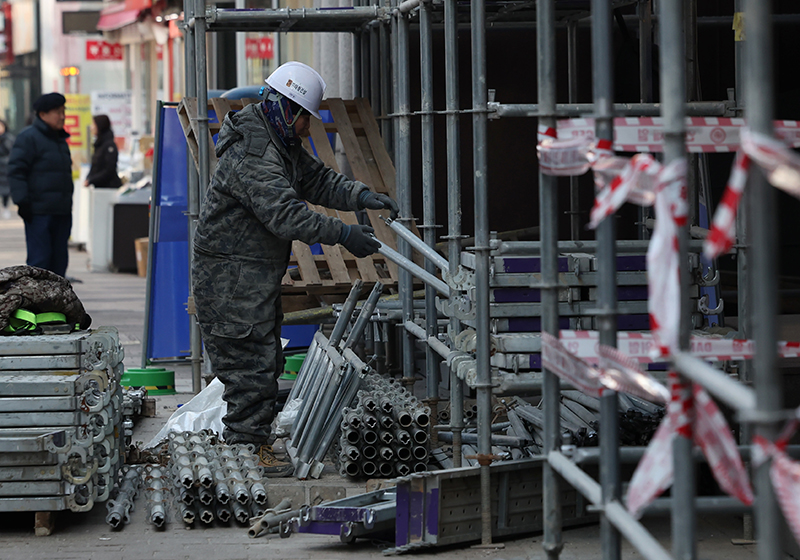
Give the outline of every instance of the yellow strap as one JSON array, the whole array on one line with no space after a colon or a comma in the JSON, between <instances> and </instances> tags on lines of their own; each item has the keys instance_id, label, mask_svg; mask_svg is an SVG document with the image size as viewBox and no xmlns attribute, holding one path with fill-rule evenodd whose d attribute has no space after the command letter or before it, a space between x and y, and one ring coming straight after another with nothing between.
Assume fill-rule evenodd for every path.
<instances>
[{"instance_id":1,"label":"yellow strap","mask_svg":"<svg viewBox=\"0 0 800 560\"><path fill-rule=\"evenodd\" d=\"M36 324L57 323L66 323L66 318L64 314L56 312L47 312L35 315L35 320Z\"/></svg>"},{"instance_id":2,"label":"yellow strap","mask_svg":"<svg viewBox=\"0 0 800 560\"><path fill-rule=\"evenodd\" d=\"M3 332L11 333L28 330L32 330L36 328L36 315L28 310L22 309L17 309L11 317L10 317L8 326L4 328Z\"/></svg>"}]
</instances>

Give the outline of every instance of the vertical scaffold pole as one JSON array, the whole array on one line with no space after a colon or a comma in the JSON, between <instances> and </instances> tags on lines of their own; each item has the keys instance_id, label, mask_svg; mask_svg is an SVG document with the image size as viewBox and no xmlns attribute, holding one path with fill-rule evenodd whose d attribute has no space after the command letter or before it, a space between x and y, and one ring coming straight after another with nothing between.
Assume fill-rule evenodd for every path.
<instances>
[{"instance_id":1,"label":"vertical scaffold pole","mask_svg":"<svg viewBox=\"0 0 800 560\"><path fill-rule=\"evenodd\" d=\"M541 258L542 282L541 290L542 308L542 331L559 337L558 294L558 212L557 177L544 174L539 170L539 186ZM555 0L538 0L536 7L537 30L539 126L556 128L556 88ZM562 518L559 482L556 472L546 461L543 466L544 549L549 560L554 560L558 558L563 547L562 536ZM560 387L558 377L549 370L545 370L543 384L543 402L545 421L544 454L560 449L560 417L559 413Z\"/></svg>"},{"instance_id":2,"label":"vertical scaffold pole","mask_svg":"<svg viewBox=\"0 0 800 560\"><path fill-rule=\"evenodd\" d=\"M759 167L754 165L751 169L749 188L751 192L752 260L752 274L753 330L758 351L754 363L754 384L756 392L756 407L762 417L780 409L782 401L780 376L776 367L776 324L778 283L776 219L776 194ZM752 131L773 137L774 103L772 0L746 0L745 25L746 42L745 46L746 68L745 82L746 122ZM769 475L771 461L767 461L756 469L755 486L757 498L755 507L758 557L766 560L776 560L782 557L782 527L781 516ZM777 437L778 426L774 423L756 425L755 433L772 441Z\"/></svg>"},{"instance_id":3,"label":"vertical scaffold pole","mask_svg":"<svg viewBox=\"0 0 800 560\"><path fill-rule=\"evenodd\" d=\"M436 212L434 158L433 71L432 25L431 16L431 0L423 0L420 6L420 35L421 103L423 205L423 239L428 246L435 249L436 239ZM431 411L431 416L434 420L438 417L439 385L439 372L440 356L426 344L426 401ZM438 337L438 314L436 306L436 291L432 286L425 286L426 333L428 337ZM434 276L437 271L436 267L430 260L425 259L425 269ZM435 430L431 429L431 436L434 446L437 442Z\"/></svg>"},{"instance_id":4,"label":"vertical scaffold pole","mask_svg":"<svg viewBox=\"0 0 800 560\"><path fill-rule=\"evenodd\" d=\"M664 159L665 165L686 157L685 142L685 103L686 99L683 26L683 0L661 0L658 5L661 42L660 57L661 71L660 90L664 123ZM673 556L680 560L690 560L696 557L695 521L696 515L694 500L696 492L695 469L692 453L692 438L677 434L673 447L674 478L673 489L672 528ZM679 344L681 349L688 349L691 324L690 300L688 296L688 260L687 256L688 234L687 228L681 228L678 234L680 251L681 313ZM685 398L691 398L691 384L687 382L683 390ZM659 215L656 219L670 219Z\"/></svg>"},{"instance_id":5,"label":"vertical scaffold pole","mask_svg":"<svg viewBox=\"0 0 800 560\"><path fill-rule=\"evenodd\" d=\"M461 213L460 139L458 48L458 23L457 0L445 0L445 59L446 103L447 187L448 213L448 254L450 275L455 276L459 269L461 249L460 237L462 232ZM453 434L453 461L456 468L462 467L461 436L464 426L463 404L464 396L464 385L462 380L458 378L455 371L450 371L450 423ZM461 330L460 320L451 317L449 333L452 340ZM451 289L452 298L457 298L457 291Z\"/></svg>"},{"instance_id":6,"label":"vertical scaffold pole","mask_svg":"<svg viewBox=\"0 0 800 560\"><path fill-rule=\"evenodd\" d=\"M489 265L490 255L488 213L488 189L487 122L488 94L486 78L486 21L485 6L483 2L471 2L472 91L473 105L473 167L474 171L475 235L476 270L475 274L476 300L476 349L478 425L478 449L481 477L482 545L491 545L492 537L490 467L491 443L491 394L489 316Z\"/></svg>"},{"instance_id":7,"label":"vertical scaffold pole","mask_svg":"<svg viewBox=\"0 0 800 560\"><path fill-rule=\"evenodd\" d=\"M610 0L592 0L592 29L593 93L595 120L595 137L599 140L613 141L613 93L612 17ZM600 343L608 346L617 347L616 231L615 216L611 215L597 226L597 254L599 275L598 284L598 308L597 319ZM621 489L619 475L619 464L618 399L615 391L605 391L601 398L600 440L601 446L600 478L603 503L620 499ZM621 555L620 535L604 514L600 519L603 559L608 560L618 560Z\"/></svg>"},{"instance_id":8,"label":"vertical scaffold pole","mask_svg":"<svg viewBox=\"0 0 800 560\"><path fill-rule=\"evenodd\" d=\"M400 212L399 220L406 228L410 226L412 216L410 179L411 175L410 140L410 97L409 68L409 26L408 15L395 9L396 37L394 42L396 67L394 73L395 97L395 117L394 121L396 182L396 194ZM413 393L415 337L402 326L405 322L413 320L413 290L411 273L403 269L399 270L399 290L402 304L403 320L400 324L403 343L402 348L403 381L409 391ZM398 237L397 244L399 253L409 260L412 256L411 246L404 240Z\"/></svg>"}]
</instances>

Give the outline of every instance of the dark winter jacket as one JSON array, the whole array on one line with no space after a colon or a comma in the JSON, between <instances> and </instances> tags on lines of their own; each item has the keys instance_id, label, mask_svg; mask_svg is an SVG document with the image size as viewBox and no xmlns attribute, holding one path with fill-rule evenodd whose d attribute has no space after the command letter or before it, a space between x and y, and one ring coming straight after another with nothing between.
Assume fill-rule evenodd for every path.
<instances>
[{"instance_id":1,"label":"dark winter jacket","mask_svg":"<svg viewBox=\"0 0 800 560\"><path fill-rule=\"evenodd\" d=\"M8 163L10 154L15 140L14 136L7 132L0 136L0 196L6 196L10 195L10 188L8 180Z\"/></svg>"},{"instance_id":2,"label":"dark winter jacket","mask_svg":"<svg viewBox=\"0 0 800 560\"><path fill-rule=\"evenodd\" d=\"M66 322L71 325L79 324L83 330L91 325L91 318L85 311L81 301L74 292L69 281L54 273L40 268L24 265L10 267L0 269L0 332L8 325L9 319L18 309L22 308L34 313L55 312L63 313L66 317Z\"/></svg>"},{"instance_id":3,"label":"dark winter jacket","mask_svg":"<svg viewBox=\"0 0 800 560\"><path fill-rule=\"evenodd\" d=\"M310 245L316 243L335 245L339 240L343 225L340 220L310 210L303 201L333 209L354 211L361 208L358 202L359 194L369 187L357 181L353 181L329 168L299 145L287 148L267 122L259 104L251 104L237 113L231 112L225 117L216 146L216 153L219 159L203 205L194 240L195 247L204 253L219 256L237 256L268 261L281 265L288 263L292 240L296 239Z\"/></svg>"},{"instance_id":4,"label":"dark winter jacket","mask_svg":"<svg viewBox=\"0 0 800 560\"><path fill-rule=\"evenodd\" d=\"M268 331L281 317L280 305L281 279L287 270L292 240L333 245L338 242L343 226L341 220L309 210L304 201L338 210L357 210L359 194L368 186L333 171L298 145L287 148L266 120L259 104L251 104L237 113L230 113L225 117L216 146L219 161L209 186L196 229L192 270L193 292L201 325L207 325L213 335L242 339L256 323Z\"/></svg>"},{"instance_id":5,"label":"dark winter jacket","mask_svg":"<svg viewBox=\"0 0 800 560\"><path fill-rule=\"evenodd\" d=\"M70 135L65 130L54 130L36 115L32 124L21 131L14 144L9 160L9 181L12 199L18 205L30 205L32 214L51 215L69 215L72 210L73 183L71 158L67 139Z\"/></svg>"},{"instance_id":6,"label":"dark winter jacket","mask_svg":"<svg viewBox=\"0 0 800 560\"><path fill-rule=\"evenodd\" d=\"M98 136L94 144L94 152L92 158L91 167L86 180L97 188L118 188L123 184L117 173L118 150L115 142L112 130L107 130Z\"/></svg>"}]
</instances>

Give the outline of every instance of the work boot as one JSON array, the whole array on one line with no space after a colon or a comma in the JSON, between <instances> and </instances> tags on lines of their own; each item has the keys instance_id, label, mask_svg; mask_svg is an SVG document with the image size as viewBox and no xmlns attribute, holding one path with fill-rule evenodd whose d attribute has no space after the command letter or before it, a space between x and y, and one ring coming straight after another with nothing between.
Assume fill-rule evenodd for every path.
<instances>
[{"instance_id":1,"label":"work boot","mask_svg":"<svg viewBox=\"0 0 800 560\"><path fill-rule=\"evenodd\" d=\"M262 468L264 476L278 478L292 476L294 469L293 463L281 461L277 459L271 445L265 445L260 447L257 453L259 460L259 464Z\"/></svg>"}]
</instances>

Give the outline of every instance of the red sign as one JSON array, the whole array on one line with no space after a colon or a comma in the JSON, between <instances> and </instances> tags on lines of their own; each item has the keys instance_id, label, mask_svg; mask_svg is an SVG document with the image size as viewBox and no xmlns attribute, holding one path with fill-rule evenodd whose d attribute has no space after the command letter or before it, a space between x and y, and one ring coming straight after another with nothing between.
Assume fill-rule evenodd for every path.
<instances>
[{"instance_id":1,"label":"red sign","mask_svg":"<svg viewBox=\"0 0 800 560\"><path fill-rule=\"evenodd\" d=\"M11 12L11 4L8 2L3 2L0 6L0 59L7 64L13 63L14 58L12 48L12 35Z\"/></svg>"},{"instance_id":2,"label":"red sign","mask_svg":"<svg viewBox=\"0 0 800 560\"><path fill-rule=\"evenodd\" d=\"M274 46L273 39L269 37L263 37L256 39L246 38L246 58L255 59L272 59L274 56Z\"/></svg>"},{"instance_id":3,"label":"red sign","mask_svg":"<svg viewBox=\"0 0 800 560\"><path fill-rule=\"evenodd\" d=\"M86 41L86 60L94 60L98 61L113 60L123 60L123 48L121 44L117 43L108 43L104 41L91 41Z\"/></svg>"}]
</instances>

